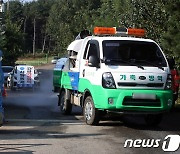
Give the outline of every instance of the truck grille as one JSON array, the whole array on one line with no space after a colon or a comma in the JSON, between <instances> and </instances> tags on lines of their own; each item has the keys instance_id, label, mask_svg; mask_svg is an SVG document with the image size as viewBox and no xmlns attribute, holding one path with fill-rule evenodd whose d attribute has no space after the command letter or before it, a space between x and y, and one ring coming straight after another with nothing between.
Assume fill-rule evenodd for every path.
<instances>
[{"instance_id":1,"label":"truck grille","mask_svg":"<svg viewBox=\"0 0 180 154\"><path fill-rule=\"evenodd\" d=\"M125 97L124 102L123 100L123 105L128 106L144 106L157 107L161 107L161 103L159 99L154 100L146 99L133 99L130 97Z\"/></svg>"},{"instance_id":2,"label":"truck grille","mask_svg":"<svg viewBox=\"0 0 180 154\"><path fill-rule=\"evenodd\" d=\"M132 82L118 82L118 86L131 87L142 87L140 86L146 87L144 86L149 87L163 87L164 84L162 83L151 83L143 84Z\"/></svg>"}]
</instances>

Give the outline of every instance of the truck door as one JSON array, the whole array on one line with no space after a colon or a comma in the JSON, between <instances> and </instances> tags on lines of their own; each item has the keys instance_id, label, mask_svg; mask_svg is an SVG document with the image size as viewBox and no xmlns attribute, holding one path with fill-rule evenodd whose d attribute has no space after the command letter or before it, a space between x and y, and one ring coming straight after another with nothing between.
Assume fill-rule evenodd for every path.
<instances>
[{"instance_id":1,"label":"truck door","mask_svg":"<svg viewBox=\"0 0 180 154\"><path fill-rule=\"evenodd\" d=\"M99 84L99 80L101 77L99 79L98 74L98 73L100 65L100 56L99 45L98 41L94 40L90 40L87 44L87 45L84 52L82 61L80 62L82 62L80 66L80 78L85 80L89 82L94 85L95 85ZM97 58L99 62L99 67L93 67L88 64L89 62L89 57L92 56L93 56Z\"/></svg>"}]
</instances>

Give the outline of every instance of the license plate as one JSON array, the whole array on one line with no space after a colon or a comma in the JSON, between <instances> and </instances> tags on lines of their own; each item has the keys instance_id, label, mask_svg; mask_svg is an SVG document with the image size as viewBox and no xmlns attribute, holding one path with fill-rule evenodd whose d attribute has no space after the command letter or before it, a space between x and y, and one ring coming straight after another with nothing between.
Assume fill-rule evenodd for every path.
<instances>
[{"instance_id":1,"label":"license plate","mask_svg":"<svg viewBox=\"0 0 180 154\"><path fill-rule=\"evenodd\" d=\"M145 99L156 100L156 95L154 94L147 94L137 93L133 93L132 98L135 99Z\"/></svg>"}]
</instances>

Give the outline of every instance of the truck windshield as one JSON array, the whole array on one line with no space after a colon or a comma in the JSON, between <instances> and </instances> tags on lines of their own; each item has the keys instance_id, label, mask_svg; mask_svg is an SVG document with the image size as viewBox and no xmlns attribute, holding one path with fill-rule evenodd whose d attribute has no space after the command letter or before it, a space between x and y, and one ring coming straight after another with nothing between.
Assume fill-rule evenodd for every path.
<instances>
[{"instance_id":1,"label":"truck windshield","mask_svg":"<svg viewBox=\"0 0 180 154\"><path fill-rule=\"evenodd\" d=\"M106 40L104 41L103 42L103 50L104 62L109 65L116 65L118 64L126 66L133 65L137 66L158 67L162 69L162 67L166 67L167 65L164 57L159 48L155 43L151 42L136 41L118 40Z\"/></svg>"}]
</instances>

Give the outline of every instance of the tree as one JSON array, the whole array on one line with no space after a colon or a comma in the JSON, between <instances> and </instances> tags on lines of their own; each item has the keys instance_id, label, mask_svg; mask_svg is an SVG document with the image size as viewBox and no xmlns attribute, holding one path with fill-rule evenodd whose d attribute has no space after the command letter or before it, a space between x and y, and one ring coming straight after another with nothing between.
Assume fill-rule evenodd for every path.
<instances>
[{"instance_id":1,"label":"tree","mask_svg":"<svg viewBox=\"0 0 180 154\"><path fill-rule=\"evenodd\" d=\"M9 17L12 23L16 25L19 28L19 32L24 32L24 53L30 52L35 54L35 52L63 52L71 41L73 41L80 31L87 29L92 31L95 26L110 26L131 28L133 27L146 29L147 33L147 37L156 41L162 45L166 52L179 57L179 42L178 44L179 37L178 30L179 32L179 11L178 6L180 0L173 0L172 2L161 0L151 0L147 1L141 0L70 0L38 0L23 4L18 0L14 1L10 1L9 12Z\"/></svg>"},{"instance_id":2,"label":"tree","mask_svg":"<svg viewBox=\"0 0 180 154\"><path fill-rule=\"evenodd\" d=\"M113 27L118 26L117 23L118 23L117 18L119 18L115 15L114 2L113 0L104 0L100 1L102 2L100 7L97 9L99 14L95 20L95 24L96 26L100 26Z\"/></svg>"},{"instance_id":3,"label":"tree","mask_svg":"<svg viewBox=\"0 0 180 154\"><path fill-rule=\"evenodd\" d=\"M17 26L17 24L14 24L10 21L12 20L7 19L6 22L5 39L5 44L4 48L5 48L4 52L4 56L3 63L5 65L14 65L18 57L21 55L23 47L23 33L22 35L20 26Z\"/></svg>"},{"instance_id":4,"label":"tree","mask_svg":"<svg viewBox=\"0 0 180 154\"><path fill-rule=\"evenodd\" d=\"M44 52L46 46L46 42L48 42L47 30L46 29L47 19L49 15L49 12L54 1L50 0L37 0L39 1L34 1L29 3L25 3L24 6L24 30L23 30L26 35L25 34L26 45L26 49L29 50L33 51L33 54L35 54L35 50L40 50ZM30 42L32 43L29 43Z\"/></svg>"},{"instance_id":5,"label":"tree","mask_svg":"<svg viewBox=\"0 0 180 154\"><path fill-rule=\"evenodd\" d=\"M1 16L0 23L0 49L3 50L5 45L5 37L4 32L5 34L5 28L2 17Z\"/></svg>"},{"instance_id":6,"label":"tree","mask_svg":"<svg viewBox=\"0 0 180 154\"><path fill-rule=\"evenodd\" d=\"M0 15L0 51L1 49L2 51L5 44L5 40L4 42L5 38L4 33L5 32L4 19L4 12L2 4L1 4L0 8L1 6L0 10L1 8Z\"/></svg>"},{"instance_id":7,"label":"tree","mask_svg":"<svg viewBox=\"0 0 180 154\"><path fill-rule=\"evenodd\" d=\"M174 0L170 2L166 5L166 12L168 12L167 25L167 29L165 33L163 35L162 44L164 49L170 56L174 56L179 64L180 66L180 42L179 44L180 36L180 32L179 34L180 28L180 10L179 8L180 4L180 0Z\"/></svg>"},{"instance_id":8,"label":"tree","mask_svg":"<svg viewBox=\"0 0 180 154\"><path fill-rule=\"evenodd\" d=\"M19 0L15 0L13 1L9 1L9 6L8 10L5 11L8 13L9 17L13 23L17 23L17 24L22 26L23 24L23 18L24 20L23 11L23 5Z\"/></svg>"},{"instance_id":9,"label":"tree","mask_svg":"<svg viewBox=\"0 0 180 154\"><path fill-rule=\"evenodd\" d=\"M67 46L69 42L73 40L73 36L72 31L73 33L72 26L76 26L72 24L73 22L73 16L75 12L74 9L72 2L73 1L62 0L58 0L60 1L56 1L56 3L52 6L48 20L47 29L48 27L48 33L51 39L51 44L54 44L55 47L51 50L58 51L63 51Z\"/></svg>"},{"instance_id":10,"label":"tree","mask_svg":"<svg viewBox=\"0 0 180 154\"><path fill-rule=\"evenodd\" d=\"M135 25L142 27L144 27L147 31L147 37L157 41L159 43L161 43L161 38L166 28L166 25L167 13L165 10L165 6L167 2L167 1L158 0L154 1L154 0L145 1L141 0L138 0L134 2L133 7L134 5L135 19Z\"/></svg>"},{"instance_id":11,"label":"tree","mask_svg":"<svg viewBox=\"0 0 180 154\"><path fill-rule=\"evenodd\" d=\"M84 0L71 0L73 1L67 0L58 0L60 1L55 1L54 5L51 7L50 16L49 14L47 29L48 27L48 33L51 39L51 44L55 45L53 46L55 47L51 50L64 52L70 42L73 41L80 31L81 31L85 29L91 29L95 26L94 25L98 12L97 10L100 6L100 0L90 0L92 1Z\"/></svg>"}]
</instances>

